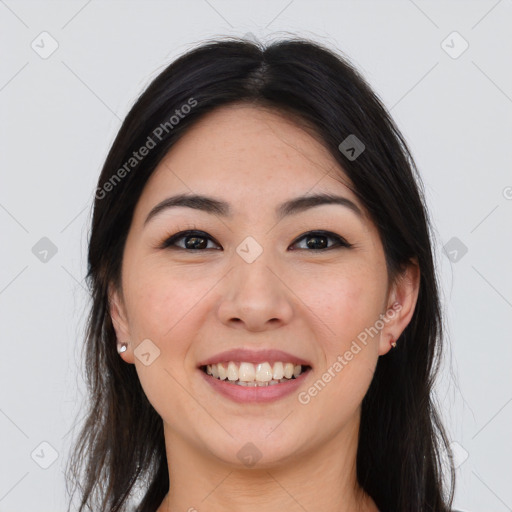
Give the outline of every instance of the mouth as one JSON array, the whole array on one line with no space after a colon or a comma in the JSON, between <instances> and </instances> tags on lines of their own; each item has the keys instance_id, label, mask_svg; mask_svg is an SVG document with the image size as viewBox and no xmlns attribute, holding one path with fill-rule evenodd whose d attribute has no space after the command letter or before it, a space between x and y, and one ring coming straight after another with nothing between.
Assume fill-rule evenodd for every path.
<instances>
[{"instance_id":1,"label":"mouth","mask_svg":"<svg viewBox=\"0 0 512 512\"><path fill-rule=\"evenodd\" d=\"M203 365L199 367L201 371L211 378L231 384L244 387L264 387L280 385L297 379L304 374L311 370L311 366L285 361L265 362L254 363L243 361L226 361L218 363Z\"/></svg>"}]
</instances>

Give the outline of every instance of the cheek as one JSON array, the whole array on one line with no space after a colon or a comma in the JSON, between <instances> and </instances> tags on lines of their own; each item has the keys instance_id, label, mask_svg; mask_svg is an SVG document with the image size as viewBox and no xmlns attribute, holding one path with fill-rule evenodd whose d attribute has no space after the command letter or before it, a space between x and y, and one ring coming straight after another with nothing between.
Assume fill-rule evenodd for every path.
<instances>
[{"instance_id":1,"label":"cheek","mask_svg":"<svg viewBox=\"0 0 512 512\"><path fill-rule=\"evenodd\" d=\"M145 268L141 267L135 271L127 273L127 297L128 307L131 314L130 325L141 339L146 337L155 340L160 344L167 344L171 339L175 341L182 338L177 335L180 330L193 327L195 323L189 320L193 315L194 308L204 294L208 283L204 281L191 279L183 276L178 272L171 272L161 266L154 265Z\"/></svg>"},{"instance_id":2,"label":"cheek","mask_svg":"<svg viewBox=\"0 0 512 512\"><path fill-rule=\"evenodd\" d=\"M379 317L386 290L385 276L374 270L360 265L352 269L347 269L317 282L312 303L315 312L329 328L328 344L326 348L327 352L338 351L344 349L363 332L375 324Z\"/></svg>"},{"instance_id":3,"label":"cheek","mask_svg":"<svg viewBox=\"0 0 512 512\"><path fill-rule=\"evenodd\" d=\"M348 418L358 407L365 395L372 380L378 359L378 331L372 329L379 318L385 288L384 279L380 276L363 272L354 272L330 280L328 292L318 292L318 300L315 305L315 312L330 329L316 339L321 344L325 359L322 368L318 368L318 379L323 382L312 383L315 389L308 388L312 393L321 396L317 403L319 417L331 417L334 410L340 418Z\"/></svg>"},{"instance_id":4,"label":"cheek","mask_svg":"<svg viewBox=\"0 0 512 512\"><path fill-rule=\"evenodd\" d=\"M175 271L172 275L162 267L153 266L145 268L141 266L134 272L127 271L126 294L130 316L130 327L137 343L149 338L159 350L159 356L147 367L135 358L136 369L143 389L148 399L158 413L169 425L178 426L184 417L199 413L190 408L190 395L183 389L188 388L192 368L187 366L187 355L191 347L191 341L197 337L195 332L201 327L201 322L197 317L198 309L194 307L205 293L205 283L198 280L193 281L180 276Z\"/></svg>"}]
</instances>

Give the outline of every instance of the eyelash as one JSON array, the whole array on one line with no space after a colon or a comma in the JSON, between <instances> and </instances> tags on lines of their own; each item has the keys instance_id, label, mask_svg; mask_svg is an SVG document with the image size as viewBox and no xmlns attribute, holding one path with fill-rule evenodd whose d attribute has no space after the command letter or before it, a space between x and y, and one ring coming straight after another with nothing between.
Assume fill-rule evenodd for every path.
<instances>
[{"instance_id":1,"label":"eyelash","mask_svg":"<svg viewBox=\"0 0 512 512\"><path fill-rule=\"evenodd\" d=\"M174 245L177 241L189 237L196 236L215 242L213 238L206 233L202 231L194 229L189 229L174 234L164 240L158 247L160 249L179 249L188 252L203 252L210 249L189 249ZM344 238L329 231L317 230L313 230L305 233L296 239L292 245L294 245L305 238L316 237L321 237L330 238L336 241L336 245L332 245L322 249L314 249L308 250L307 248L297 249L312 252L323 252L338 248L349 248L353 247L353 244L348 243Z\"/></svg>"}]
</instances>

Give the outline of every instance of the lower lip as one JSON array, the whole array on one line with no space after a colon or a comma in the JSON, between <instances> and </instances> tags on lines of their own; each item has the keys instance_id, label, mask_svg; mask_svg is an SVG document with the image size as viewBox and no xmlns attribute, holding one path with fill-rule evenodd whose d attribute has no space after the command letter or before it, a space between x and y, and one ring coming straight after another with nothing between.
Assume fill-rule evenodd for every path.
<instances>
[{"instance_id":1,"label":"lower lip","mask_svg":"<svg viewBox=\"0 0 512 512\"><path fill-rule=\"evenodd\" d=\"M208 375L199 368L199 371L208 384L212 386L215 391L232 400L241 403L269 402L277 400L289 395L295 391L300 387L311 370L309 369L304 372L296 378L283 383L265 386L255 386L249 387L231 383L227 380L221 380Z\"/></svg>"}]
</instances>

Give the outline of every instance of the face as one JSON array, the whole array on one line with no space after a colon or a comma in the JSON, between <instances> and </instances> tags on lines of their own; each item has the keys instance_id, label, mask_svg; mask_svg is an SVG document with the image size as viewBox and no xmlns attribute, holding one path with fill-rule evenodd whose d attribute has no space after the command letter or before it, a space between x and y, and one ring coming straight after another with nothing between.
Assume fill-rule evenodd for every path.
<instances>
[{"instance_id":1,"label":"face","mask_svg":"<svg viewBox=\"0 0 512 512\"><path fill-rule=\"evenodd\" d=\"M385 258L378 232L350 187L350 182L339 165L314 137L278 113L241 105L217 109L198 122L171 150L152 175L137 204L123 255L122 292L112 291L112 316L119 341L129 341L129 349L120 356L135 366L145 394L163 420L167 445L184 446L214 460L237 466L247 463L243 455L255 456L263 466L295 460L316 449L339 441L341 432L350 432L359 419L360 405L372 379L378 357L389 350L390 337L397 338L410 319L416 298L413 279L389 286ZM195 201L186 205L154 207L179 194L208 196L217 202ZM342 197L341 203L299 202L285 208L281 205L303 196L315 196L323 194ZM220 361L227 374L224 380L205 374L203 364ZM279 363L297 368L297 378L284 379ZM235 384L232 378L243 379L248 385ZM270 379L277 384L254 385ZM389 309L397 301L402 309ZM175 235L190 229L196 233Z\"/></svg>"}]
</instances>

